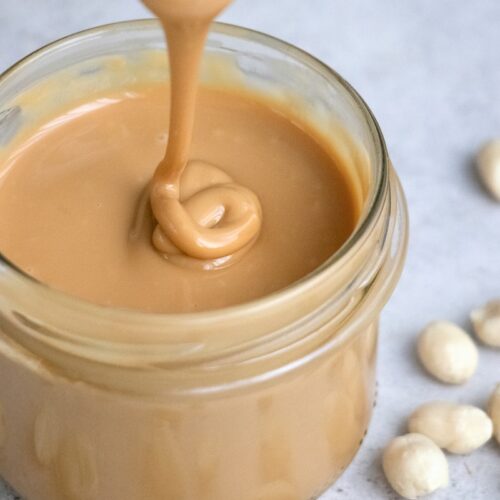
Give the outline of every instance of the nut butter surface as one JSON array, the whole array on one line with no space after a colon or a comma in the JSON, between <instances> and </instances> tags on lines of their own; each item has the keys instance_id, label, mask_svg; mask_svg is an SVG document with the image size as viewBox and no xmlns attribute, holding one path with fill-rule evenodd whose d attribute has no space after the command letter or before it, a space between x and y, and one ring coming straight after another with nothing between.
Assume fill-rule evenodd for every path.
<instances>
[{"instance_id":1,"label":"nut butter surface","mask_svg":"<svg viewBox=\"0 0 500 500\"><path fill-rule=\"evenodd\" d=\"M263 222L257 241L239 261L223 270L207 271L174 264L154 249L150 238L155 225L148 205L136 238L130 236L137 222L140 199L164 153L167 137L168 87L150 85L106 96L60 114L31 134L18 148L3 156L0 189L0 250L9 259L30 275L56 288L98 304L160 312L183 312L213 309L249 301L285 287L313 270L337 250L349 236L356 224L357 209L347 176L315 138L281 113L247 95L204 89L198 93L196 118L190 158L216 165L227 175L256 194L262 206Z\"/></svg>"}]
</instances>

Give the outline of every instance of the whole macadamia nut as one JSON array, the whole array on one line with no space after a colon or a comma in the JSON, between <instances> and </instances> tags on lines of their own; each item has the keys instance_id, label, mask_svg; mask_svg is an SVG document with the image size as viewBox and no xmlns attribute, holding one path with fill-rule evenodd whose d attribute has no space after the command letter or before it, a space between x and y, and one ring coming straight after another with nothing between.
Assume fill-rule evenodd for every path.
<instances>
[{"instance_id":1,"label":"whole macadamia nut","mask_svg":"<svg viewBox=\"0 0 500 500\"><path fill-rule=\"evenodd\" d=\"M414 433L394 438L386 448L383 455L383 469L389 483L398 494L407 499L414 499L433 492L440 488L448 485L449 480L448 465L445 455L437 445L426 436Z\"/></svg>"},{"instance_id":2,"label":"whole macadamia nut","mask_svg":"<svg viewBox=\"0 0 500 500\"><path fill-rule=\"evenodd\" d=\"M497 441L500 445L500 384L497 385L489 401L488 412L493 422L494 430L494 434Z\"/></svg>"},{"instance_id":3,"label":"whole macadamia nut","mask_svg":"<svg viewBox=\"0 0 500 500\"><path fill-rule=\"evenodd\" d=\"M476 162L479 175L485 187L496 200L500 201L500 139L496 139L488 142L482 146L476 157Z\"/></svg>"},{"instance_id":4,"label":"whole macadamia nut","mask_svg":"<svg viewBox=\"0 0 500 500\"><path fill-rule=\"evenodd\" d=\"M496 347L500 347L500 300L494 300L489 302L482 307L473 311L470 316L476 335L481 341L490 346Z\"/></svg>"},{"instance_id":5,"label":"whole macadamia nut","mask_svg":"<svg viewBox=\"0 0 500 500\"><path fill-rule=\"evenodd\" d=\"M410 417L408 426L410 432L423 434L429 438L439 447L456 454L469 454L484 444L491 438L493 431L493 425L491 420L483 410L469 405L461 405L437 401L424 404L414 411Z\"/></svg>"},{"instance_id":6,"label":"whole macadamia nut","mask_svg":"<svg viewBox=\"0 0 500 500\"><path fill-rule=\"evenodd\" d=\"M478 349L467 333L456 325L447 321L437 321L429 324L421 333L418 340L418 354L421 362L428 372L440 381L451 384L461 384L467 381L475 372L478 362Z\"/></svg>"}]
</instances>

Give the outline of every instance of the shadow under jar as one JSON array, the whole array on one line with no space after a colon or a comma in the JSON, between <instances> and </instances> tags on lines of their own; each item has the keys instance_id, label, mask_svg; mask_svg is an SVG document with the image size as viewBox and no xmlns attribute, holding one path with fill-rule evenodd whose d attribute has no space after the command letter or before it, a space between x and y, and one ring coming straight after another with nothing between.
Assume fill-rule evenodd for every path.
<instances>
[{"instance_id":1,"label":"shadow under jar","mask_svg":"<svg viewBox=\"0 0 500 500\"><path fill-rule=\"evenodd\" d=\"M99 307L73 298L33 280L4 259L0 265L0 474L29 500L306 500L318 497L339 476L358 450L368 425L374 401L376 345L379 316L400 275L406 250L407 226L405 198L390 163L379 127L363 101L339 75L302 51L260 33L217 23L209 37L202 80L205 85L237 86L292 108L298 119L308 123L337 152L350 174L362 207L360 220L350 239L316 271L282 291L244 305L204 313L163 315ZM167 75L162 31L156 21L136 21L97 28L67 38L46 47L17 64L0 78L0 152L55 109L106 91L138 83L163 81Z\"/></svg>"}]
</instances>

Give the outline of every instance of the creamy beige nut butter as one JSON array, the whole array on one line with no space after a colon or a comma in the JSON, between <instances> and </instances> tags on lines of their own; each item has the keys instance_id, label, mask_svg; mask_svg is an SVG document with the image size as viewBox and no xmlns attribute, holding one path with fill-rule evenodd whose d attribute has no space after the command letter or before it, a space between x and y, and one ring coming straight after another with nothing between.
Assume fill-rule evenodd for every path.
<instances>
[{"instance_id":1,"label":"creamy beige nut butter","mask_svg":"<svg viewBox=\"0 0 500 500\"><path fill-rule=\"evenodd\" d=\"M255 299L284 287L314 270L345 242L354 229L361 210L347 175L314 137L288 117L247 96L215 90L197 93L199 64L210 21L223 4L220 0L207 2L147 0L162 19L169 42L171 74L170 100L165 86L130 87L118 94L105 94L58 115L42 125L4 161L6 176L0 187L0 235L0 250L14 263L40 281L92 302L108 306L137 308L157 312L188 312L225 307ZM206 272L229 266L224 272Z\"/></svg>"},{"instance_id":2,"label":"creamy beige nut butter","mask_svg":"<svg viewBox=\"0 0 500 500\"><path fill-rule=\"evenodd\" d=\"M284 287L315 269L343 244L355 227L358 209L352 195L348 179L316 141L285 117L246 96L213 90L201 90L198 101L198 119L192 149L193 156L213 165L224 165L224 171L197 160L190 162L181 181L181 195L193 202L192 190L211 195L203 185L219 177L236 179L258 193L263 212L263 226L256 242L237 262L221 270L204 270L181 263L171 262L152 247L153 219L149 210L144 210L139 224L135 223L139 209L141 194L149 182L163 152L168 112L168 89L161 85L150 85L103 96L58 115L44 125L6 160L4 178L0 184L0 249L11 261L40 281L89 301L108 306L137 308L157 312L186 312L218 308L249 301Z\"/></svg>"},{"instance_id":3,"label":"creamy beige nut butter","mask_svg":"<svg viewBox=\"0 0 500 500\"><path fill-rule=\"evenodd\" d=\"M55 44L8 71L0 80L0 249L5 259L0 265L0 475L29 500L307 500L319 496L351 461L366 432L374 399L374 369L379 315L399 276L406 247L405 202L375 121L352 89L331 71L299 51L261 35L229 26L213 26L201 72L202 87L188 89L175 77L186 70L193 85L209 20L228 2L220 2L199 25L199 44L190 69L175 67L175 53L183 55L169 34L172 86L166 86L165 58L156 50L163 37L156 22L136 22L100 28ZM162 24L173 33L179 20L171 18ZM156 13L163 2L147 2Z\"/></svg>"}]
</instances>

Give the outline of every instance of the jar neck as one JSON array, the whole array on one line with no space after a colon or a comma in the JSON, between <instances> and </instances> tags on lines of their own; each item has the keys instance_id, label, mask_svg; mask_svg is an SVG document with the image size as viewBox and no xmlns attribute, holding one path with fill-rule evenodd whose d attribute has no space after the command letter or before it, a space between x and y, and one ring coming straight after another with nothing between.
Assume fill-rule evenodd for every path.
<instances>
[{"instance_id":1,"label":"jar neck","mask_svg":"<svg viewBox=\"0 0 500 500\"><path fill-rule=\"evenodd\" d=\"M120 311L117 318L109 310L81 302L54 291L4 266L0 276L2 331L7 338L42 360L61 375L121 392L156 395L167 392L171 394L202 393L233 390L258 382L263 383L304 365L306 361L338 349L364 327L376 321L380 312L399 278L406 249L406 212L402 192L395 174L389 169L379 208L362 235L348 251L334 262L290 290L285 299L278 294L258 302L256 307L245 306L189 317L190 321L178 324L175 316L149 315ZM141 340L141 331L150 333L147 343ZM116 338L109 334L116 331Z\"/></svg>"}]
</instances>

